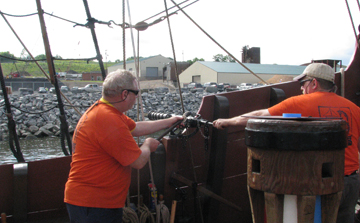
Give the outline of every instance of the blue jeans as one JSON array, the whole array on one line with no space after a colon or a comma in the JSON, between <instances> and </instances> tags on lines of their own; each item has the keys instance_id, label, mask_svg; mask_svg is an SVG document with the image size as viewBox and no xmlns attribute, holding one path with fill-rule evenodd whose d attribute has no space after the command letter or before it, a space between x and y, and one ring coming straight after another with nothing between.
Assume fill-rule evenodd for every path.
<instances>
[{"instance_id":1,"label":"blue jeans","mask_svg":"<svg viewBox=\"0 0 360 223\"><path fill-rule=\"evenodd\" d=\"M67 209L69 215L70 221L70 223L122 223L122 221L123 209L121 208L110 209L104 208L98 208L84 207L73 205L66 203Z\"/></svg>"},{"instance_id":2,"label":"blue jeans","mask_svg":"<svg viewBox=\"0 0 360 223\"><path fill-rule=\"evenodd\" d=\"M345 176L344 181L344 188L342 196L338 213L337 222L338 223L354 223L355 211L355 207L357 203L360 185L359 175L358 174L354 174L354 175Z\"/></svg>"}]
</instances>

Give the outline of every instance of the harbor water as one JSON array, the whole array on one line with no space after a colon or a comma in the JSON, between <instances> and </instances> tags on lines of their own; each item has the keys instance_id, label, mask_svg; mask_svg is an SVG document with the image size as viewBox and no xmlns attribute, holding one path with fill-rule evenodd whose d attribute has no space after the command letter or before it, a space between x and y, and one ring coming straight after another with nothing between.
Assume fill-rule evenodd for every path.
<instances>
[{"instance_id":1,"label":"harbor water","mask_svg":"<svg viewBox=\"0 0 360 223\"><path fill-rule=\"evenodd\" d=\"M45 138L25 139L20 139L19 141L21 150L24 158L26 162L31 161L41 160L59 157L65 156L62 150L61 145L60 137L43 137ZM17 161L10 149L9 143L8 139L0 142L0 165L17 163ZM161 131L149 136L155 138L161 135L163 131ZM139 142L142 143L146 137L140 137ZM67 144L66 140L65 142L66 146ZM135 140L137 141L137 137Z\"/></svg>"}]
</instances>

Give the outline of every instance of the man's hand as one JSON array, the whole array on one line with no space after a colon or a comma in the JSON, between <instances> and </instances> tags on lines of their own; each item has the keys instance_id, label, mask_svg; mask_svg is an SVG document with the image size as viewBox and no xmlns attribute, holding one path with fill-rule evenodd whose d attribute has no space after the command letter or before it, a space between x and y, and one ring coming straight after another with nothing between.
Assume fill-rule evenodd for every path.
<instances>
[{"instance_id":1,"label":"man's hand","mask_svg":"<svg viewBox=\"0 0 360 223\"><path fill-rule=\"evenodd\" d=\"M228 126L228 120L224 119L218 119L213 121L213 126L218 129L223 129Z\"/></svg>"},{"instance_id":2,"label":"man's hand","mask_svg":"<svg viewBox=\"0 0 360 223\"><path fill-rule=\"evenodd\" d=\"M160 143L159 141L153 138L146 138L143 144L144 145L148 146L150 150L150 152L155 152L157 148Z\"/></svg>"},{"instance_id":3,"label":"man's hand","mask_svg":"<svg viewBox=\"0 0 360 223\"><path fill-rule=\"evenodd\" d=\"M171 120L171 123L167 126L170 127L178 121L183 120L183 116L174 116L168 119Z\"/></svg>"}]
</instances>

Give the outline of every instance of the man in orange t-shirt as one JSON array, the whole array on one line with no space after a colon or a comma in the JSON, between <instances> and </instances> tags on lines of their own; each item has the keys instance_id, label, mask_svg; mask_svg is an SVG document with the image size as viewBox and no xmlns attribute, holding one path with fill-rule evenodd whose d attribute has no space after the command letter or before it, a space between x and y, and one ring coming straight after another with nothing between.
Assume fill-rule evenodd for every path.
<instances>
[{"instance_id":1,"label":"man in orange t-shirt","mask_svg":"<svg viewBox=\"0 0 360 223\"><path fill-rule=\"evenodd\" d=\"M140 149L133 137L137 136L148 135L170 126L183 117L176 117L154 121L147 121L135 122L123 113L134 107L139 91L136 78L130 71L118 70L107 75L103 85L102 98L90 107L79 120L73 138L73 151L71 167L68 180L65 187L64 200L66 204L71 222L89 223L94 222L108 222L121 223L123 210L131 179L131 168L140 169L147 163L151 152L155 151L160 142L152 138L146 138Z\"/></svg>"},{"instance_id":2,"label":"man in orange t-shirt","mask_svg":"<svg viewBox=\"0 0 360 223\"><path fill-rule=\"evenodd\" d=\"M255 111L245 114L247 116L282 116L283 113L301 113L302 116L309 117L322 117L341 118L347 122L348 138L347 137L348 145L345 150L344 179L344 188L338 213L337 223L354 223L355 206L357 202L360 185L359 176L357 173L359 168L359 152L358 145L360 133L360 108L349 100L335 94L336 86L334 83L335 74L332 68L326 64L318 63L313 63L306 67L302 74L294 78L294 80L300 81L301 88L303 95L291 97L270 108ZM241 116L228 119L218 119L213 122L214 127L221 129L229 126L246 125L248 118Z\"/></svg>"}]
</instances>

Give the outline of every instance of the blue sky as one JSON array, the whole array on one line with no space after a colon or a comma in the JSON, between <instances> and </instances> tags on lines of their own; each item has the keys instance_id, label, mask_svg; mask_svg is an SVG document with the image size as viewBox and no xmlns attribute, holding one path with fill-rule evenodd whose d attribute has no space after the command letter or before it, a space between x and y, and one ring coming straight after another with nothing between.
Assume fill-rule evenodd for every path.
<instances>
[{"instance_id":1,"label":"blue sky","mask_svg":"<svg viewBox=\"0 0 360 223\"><path fill-rule=\"evenodd\" d=\"M345 2L336 0L308 0L298 1L276 0L237 0L200 0L185 9L186 13L214 39L223 47L241 61L241 50L243 46L260 47L261 51L261 63L266 64L298 65L318 59L331 59L342 60L344 65L348 65L354 50L355 38ZM170 25L173 38L176 59L180 61L192 59L196 57L211 61L215 54L227 54L220 47L215 44L186 17L181 11L170 17ZM45 15L45 21L53 55L59 55L65 58L83 58L96 56L90 30L82 27L75 27L70 23ZM160 54L167 57L173 57L167 19L140 33L140 56L146 57ZM25 18L6 17L26 46L34 56L44 53L44 49L38 15ZM123 58L122 29L114 25L112 29L104 25L96 25L96 32L99 43L100 51L105 62ZM82 0L64 0L60 1L48 0L41 0L43 11L80 23L86 23L86 15ZM103 21L115 20L118 24L122 22L122 0L88 0L91 14L95 19ZM131 20L134 24L150 17L164 10L164 0L129 0ZM0 10L5 13L21 15L37 12L36 1L22 0L0 0ZM0 44L0 52L9 51L19 57L23 48L2 18L0 18L0 26L2 33ZM134 30L132 42L130 28L126 31L126 57L134 56L133 43L137 44L138 32ZM360 24L359 12L355 0L350 6L356 27ZM171 1L167 0L167 7L174 6ZM126 9L126 22L129 23L130 19ZM147 21L150 23L164 14Z\"/></svg>"}]
</instances>

